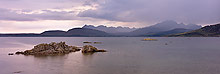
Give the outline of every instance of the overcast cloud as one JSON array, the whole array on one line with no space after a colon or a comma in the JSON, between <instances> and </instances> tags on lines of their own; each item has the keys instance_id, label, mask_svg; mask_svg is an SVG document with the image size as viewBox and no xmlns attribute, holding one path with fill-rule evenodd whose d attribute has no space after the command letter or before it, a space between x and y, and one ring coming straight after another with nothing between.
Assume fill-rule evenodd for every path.
<instances>
[{"instance_id":1,"label":"overcast cloud","mask_svg":"<svg viewBox=\"0 0 220 74\"><path fill-rule=\"evenodd\" d=\"M73 27L81 25L88 24L98 25L103 24L109 26L119 26L138 27L142 27L152 25L152 24L167 20L174 20L178 22L189 23L204 25L208 24L219 23L220 19L220 0L0 0L0 22L8 22L16 26L19 21L19 26L24 26L32 23L29 21L34 21L35 23L39 22L39 24L43 22L48 24L48 21L59 21L61 25L70 25ZM0 28L10 28L4 25L0 23ZM66 21L71 22L72 20L72 24L66 24ZM21 27L16 27L17 30L22 29ZM41 25L33 25L31 27L39 26ZM0 32L6 32L7 30L3 31L1 30ZM51 22L50 25L52 24L56 24ZM50 27L49 25L45 27Z\"/></svg>"},{"instance_id":2,"label":"overcast cloud","mask_svg":"<svg viewBox=\"0 0 220 74\"><path fill-rule=\"evenodd\" d=\"M80 13L78 16L83 17L90 17L94 18L103 19L114 21L136 22L155 22L167 20L175 20L180 22L191 23L205 24L210 23L215 23L220 21L220 0L106 0L106 2L101 4L99 8L95 10L88 10Z\"/></svg>"}]
</instances>

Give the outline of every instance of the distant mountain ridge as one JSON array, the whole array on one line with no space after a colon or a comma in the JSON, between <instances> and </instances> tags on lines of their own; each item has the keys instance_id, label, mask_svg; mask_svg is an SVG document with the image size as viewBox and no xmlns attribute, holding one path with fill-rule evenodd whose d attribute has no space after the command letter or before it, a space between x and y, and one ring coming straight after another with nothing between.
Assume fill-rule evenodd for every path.
<instances>
[{"instance_id":1,"label":"distant mountain ridge","mask_svg":"<svg viewBox=\"0 0 220 74\"><path fill-rule=\"evenodd\" d=\"M67 31L57 30L53 30L45 31L39 34L29 33L31 34L23 34L25 33L19 34L0 34L0 37L113 37L111 36L118 37L122 36L131 37L135 37L148 36L152 36L157 37L180 33L182 33L190 31L201 28L202 27L194 24L186 25L182 23L178 23L174 21L163 21L165 22L158 23L154 25L147 27L142 28L138 28L120 27L109 27L102 25L96 27L92 25L85 25L81 28L74 28L70 29Z\"/></svg>"},{"instance_id":2,"label":"distant mountain ridge","mask_svg":"<svg viewBox=\"0 0 220 74\"><path fill-rule=\"evenodd\" d=\"M102 31L92 29L82 28L74 28L72 29L71 29L67 31L57 30L53 30L45 31L39 34L33 33L28 33L12 34L0 34L0 37L101 37L114 36L112 35Z\"/></svg>"},{"instance_id":3,"label":"distant mountain ridge","mask_svg":"<svg viewBox=\"0 0 220 74\"><path fill-rule=\"evenodd\" d=\"M146 35L154 33L160 33L158 32L168 31L174 29L181 28L186 29L193 30L201 28L201 26L193 24L186 25L182 23L178 24L177 22L171 20L167 20L169 21L166 21L159 23L156 24L148 27L141 28L131 32L130 33L131 37L133 34L133 36L142 35Z\"/></svg>"},{"instance_id":4,"label":"distant mountain ridge","mask_svg":"<svg viewBox=\"0 0 220 74\"><path fill-rule=\"evenodd\" d=\"M103 31L107 33L117 33L126 32L130 32L136 30L137 28L121 27L122 26L116 27L109 27L102 25L100 25L96 27L92 25L85 25L81 28L85 28L98 30Z\"/></svg>"},{"instance_id":5,"label":"distant mountain ridge","mask_svg":"<svg viewBox=\"0 0 220 74\"><path fill-rule=\"evenodd\" d=\"M48 30L50 31L45 31L40 34L42 35L65 35L66 33L66 31L58 30Z\"/></svg>"},{"instance_id":6,"label":"distant mountain ridge","mask_svg":"<svg viewBox=\"0 0 220 74\"><path fill-rule=\"evenodd\" d=\"M219 24L211 25L203 27L199 29L188 32L180 33L179 34L167 35L170 37L220 37L220 22Z\"/></svg>"},{"instance_id":7,"label":"distant mountain ridge","mask_svg":"<svg viewBox=\"0 0 220 74\"><path fill-rule=\"evenodd\" d=\"M89 37L100 36L100 37L105 36L111 36L111 35L105 32L97 30L84 28L74 28L67 31L57 30L46 31L40 34L43 36L64 36L68 37L81 36Z\"/></svg>"},{"instance_id":8,"label":"distant mountain ridge","mask_svg":"<svg viewBox=\"0 0 220 74\"><path fill-rule=\"evenodd\" d=\"M177 23L176 21L168 20L166 21L164 21L160 23L158 23L150 27L154 27L159 28L165 30L169 30L177 28L191 29L193 30L201 28L203 26L201 26L194 24L187 24L187 25L183 23Z\"/></svg>"},{"instance_id":9,"label":"distant mountain ridge","mask_svg":"<svg viewBox=\"0 0 220 74\"><path fill-rule=\"evenodd\" d=\"M137 28L121 27L109 27L102 25L96 27L92 25L85 25L81 28L86 28L98 30L118 36L160 36L170 34L179 33L193 30L201 28L201 26L194 24L190 24L186 25L182 23L180 23L178 24L177 22L170 20L166 21L164 21L148 27L141 28ZM169 31L169 33L166 32ZM175 32L170 32L173 31ZM174 30L175 29L177 30Z\"/></svg>"},{"instance_id":10,"label":"distant mountain ridge","mask_svg":"<svg viewBox=\"0 0 220 74\"><path fill-rule=\"evenodd\" d=\"M175 29L174 29L167 31L160 32L147 35L145 36L158 37L159 37L167 35L175 34L182 33L190 31L193 31L191 29L177 28Z\"/></svg>"}]
</instances>

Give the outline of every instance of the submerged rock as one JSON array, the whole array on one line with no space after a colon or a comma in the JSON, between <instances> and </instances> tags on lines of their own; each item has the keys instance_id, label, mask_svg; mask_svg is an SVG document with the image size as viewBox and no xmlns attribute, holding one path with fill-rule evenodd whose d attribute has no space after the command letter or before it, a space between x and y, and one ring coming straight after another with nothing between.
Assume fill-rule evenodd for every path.
<instances>
[{"instance_id":1,"label":"submerged rock","mask_svg":"<svg viewBox=\"0 0 220 74\"><path fill-rule=\"evenodd\" d=\"M27 50L23 52L16 52L16 54L31 55L53 55L62 54L66 54L72 52L73 52L79 51L82 50L77 47L73 46L69 46L64 43L66 42L62 42L58 43L53 42L48 44L45 43L34 46L34 48L30 50Z\"/></svg>"},{"instance_id":2,"label":"submerged rock","mask_svg":"<svg viewBox=\"0 0 220 74\"><path fill-rule=\"evenodd\" d=\"M23 72L21 71L15 71L17 72L13 72L17 74L18 73L19 74Z\"/></svg>"},{"instance_id":3,"label":"submerged rock","mask_svg":"<svg viewBox=\"0 0 220 74\"><path fill-rule=\"evenodd\" d=\"M103 42L89 42L87 41L82 43L89 44L93 44L91 43L96 44L101 44Z\"/></svg>"},{"instance_id":4,"label":"submerged rock","mask_svg":"<svg viewBox=\"0 0 220 74\"><path fill-rule=\"evenodd\" d=\"M93 42L89 42L85 41L87 42L82 42L85 43L91 43Z\"/></svg>"},{"instance_id":5,"label":"submerged rock","mask_svg":"<svg viewBox=\"0 0 220 74\"><path fill-rule=\"evenodd\" d=\"M83 45L82 52L83 53L88 53L101 52L106 52L106 50L98 50L97 48L90 45L85 45L84 47Z\"/></svg>"},{"instance_id":6,"label":"submerged rock","mask_svg":"<svg viewBox=\"0 0 220 74\"><path fill-rule=\"evenodd\" d=\"M24 54L24 52L21 52L19 51L14 54Z\"/></svg>"},{"instance_id":7,"label":"submerged rock","mask_svg":"<svg viewBox=\"0 0 220 74\"><path fill-rule=\"evenodd\" d=\"M14 53L8 53L8 55L14 55Z\"/></svg>"},{"instance_id":8,"label":"submerged rock","mask_svg":"<svg viewBox=\"0 0 220 74\"><path fill-rule=\"evenodd\" d=\"M94 42L94 44L101 44L103 42Z\"/></svg>"}]
</instances>

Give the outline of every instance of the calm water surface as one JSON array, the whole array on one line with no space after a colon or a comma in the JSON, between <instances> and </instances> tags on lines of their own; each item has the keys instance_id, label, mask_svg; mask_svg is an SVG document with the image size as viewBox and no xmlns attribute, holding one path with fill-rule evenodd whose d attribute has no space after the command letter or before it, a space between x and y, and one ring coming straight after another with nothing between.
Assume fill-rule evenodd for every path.
<instances>
[{"instance_id":1,"label":"calm water surface","mask_svg":"<svg viewBox=\"0 0 220 74\"><path fill-rule=\"evenodd\" d=\"M48 38L44 37L40 38L34 37L21 37L23 38L15 37L2 37L0 40L0 74L220 74L220 38L215 37L209 38L186 38L188 37L182 38L159 38L153 38L159 41L141 41L144 37L60 37L56 38L54 37ZM74 52L66 55L56 56L29 56L17 55L9 56L8 53L12 52L28 50L34 47L32 46L42 43L59 42L64 40L68 45L81 46L86 45L81 42L86 41L95 41L102 42L102 44L92 44L100 49L105 49L109 52L103 53L95 53L91 55L84 55L80 52Z\"/></svg>"}]
</instances>

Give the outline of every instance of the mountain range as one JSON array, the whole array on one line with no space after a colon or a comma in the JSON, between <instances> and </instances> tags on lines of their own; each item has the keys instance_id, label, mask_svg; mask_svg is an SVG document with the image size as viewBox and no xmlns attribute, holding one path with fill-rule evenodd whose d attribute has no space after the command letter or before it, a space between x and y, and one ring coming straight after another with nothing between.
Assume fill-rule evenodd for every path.
<instances>
[{"instance_id":1,"label":"mountain range","mask_svg":"<svg viewBox=\"0 0 220 74\"><path fill-rule=\"evenodd\" d=\"M187 32L195 30L201 28L201 26L193 24L190 24L186 25L182 23L178 23L174 21L168 20L170 21L165 21L151 26L140 28L139 28L119 27L109 27L102 25L96 27L92 25L85 25L81 28L74 28L70 29L67 31L57 30L53 30L45 31L39 34L33 34L35 33L27 34L0 34L0 37L9 37L7 36L16 37L101 37L118 36L128 36L133 37L148 36L152 36L156 37L163 36L172 35L174 34Z\"/></svg>"},{"instance_id":2,"label":"mountain range","mask_svg":"<svg viewBox=\"0 0 220 74\"><path fill-rule=\"evenodd\" d=\"M186 25L182 23L178 24L177 22L171 20L167 20L169 21L166 21L159 23L156 24L148 27L141 28L131 32L130 33L131 36L140 36L141 34L141 36L145 35L149 35L163 32L168 31L172 31L170 30L176 31L173 29L179 29L180 28L189 30L193 30L201 28L201 26L193 24L190 24Z\"/></svg>"},{"instance_id":3,"label":"mountain range","mask_svg":"<svg viewBox=\"0 0 220 74\"><path fill-rule=\"evenodd\" d=\"M109 27L102 25L100 25L96 27L92 25L85 25L81 28L85 28L98 30L103 31L107 33L120 33L127 32L131 32L137 29L137 28L121 27L122 26L116 27Z\"/></svg>"}]
</instances>

